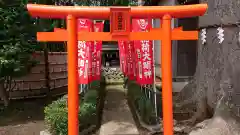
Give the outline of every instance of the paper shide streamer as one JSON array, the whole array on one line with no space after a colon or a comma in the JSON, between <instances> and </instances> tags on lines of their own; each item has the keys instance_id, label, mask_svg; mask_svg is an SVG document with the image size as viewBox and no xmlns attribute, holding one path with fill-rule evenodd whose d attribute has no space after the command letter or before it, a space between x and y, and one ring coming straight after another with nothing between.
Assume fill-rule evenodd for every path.
<instances>
[{"instance_id":1,"label":"paper shide streamer","mask_svg":"<svg viewBox=\"0 0 240 135\"><path fill-rule=\"evenodd\" d=\"M219 27L217 30L217 35L219 40L219 44L221 44L224 40L224 31L222 27Z\"/></svg>"}]
</instances>

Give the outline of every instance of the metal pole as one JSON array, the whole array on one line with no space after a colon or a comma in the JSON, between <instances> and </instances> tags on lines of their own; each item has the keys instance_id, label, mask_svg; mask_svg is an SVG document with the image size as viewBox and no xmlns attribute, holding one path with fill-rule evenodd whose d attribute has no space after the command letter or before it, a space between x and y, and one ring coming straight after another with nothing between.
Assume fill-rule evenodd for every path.
<instances>
[{"instance_id":1,"label":"metal pole","mask_svg":"<svg viewBox=\"0 0 240 135\"><path fill-rule=\"evenodd\" d=\"M67 59L68 57L68 135L78 135L79 133L79 128L78 130L79 125L78 120L78 108L79 104L78 87L78 83L77 60L77 26L76 17L72 16L73 15L68 15L67 18L67 22L68 40L68 44L67 48L68 54Z\"/></svg>"},{"instance_id":2,"label":"metal pole","mask_svg":"<svg viewBox=\"0 0 240 135\"><path fill-rule=\"evenodd\" d=\"M147 85L144 85L144 92L146 99L148 97L147 94Z\"/></svg>"},{"instance_id":3,"label":"metal pole","mask_svg":"<svg viewBox=\"0 0 240 135\"><path fill-rule=\"evenodd\" d=\"M79 93L82 93L83 87L82 83L80 86L81 86L79 91L81 92Z\"/></svg>"},{"instance_id":4,"label":"metal pole","mask_svg":"<svg viewBox=\"0 0 240 135\"><path fill-rule=\"evenodd\" d=\"M148 97L151 101L151 87L149 85L149 89L148 96L150 97Z\"/></svg>"},{"instance_id":5,"label":"metal pole","mask_svg":"<svg viewBox=\"0 0 240 135\"><path fill-rule=\"evenodd\" d=\"M162 19L162 30L164 34L164 38L162 39L161 52L162 73L162 96L163 102L162 100L163 112L163 123L164 135L173 135L173 117L172 98L172 65L171 58L172 54L171 49L171 16L167 14L168 15L164 15Z\"/></svg>"},{"instance_id":6,"label":"metal pole","mask_svg":"<svg viewBox=\"0 0 240 135\"><path fill-rule=\"evenodd\" d=\"M145 90L143 90L144 85L141 85L140 88L141 88L141 92L144 93L145 96ZM142 6L142 0L138 0L138 4L137 2L138 6Z\"/></svg>"},{"instance_id":7,"label":"metal pole","mask_svg":"<svg viewBox=\"0 0 240 135\"><path fill-rule=\"evenodd\" d=\"M153 77L154 81L153 84L154 96L154 100L155 114L157 124L158 122L158 118L157 103L157 93L155 92L157 92L156 88L155 84L156 86L156 74L155 59L155 55L154 51L155 47L154 40L153 43L153 73L154 79ZM152 21L152 27L154 26L154 22L153 24L154 20L153 18Z\"/></svg>"},{"instance_id":8,"label":"metal pole","mask_svg":"<svg viewBox=\"0 0 240 135\"><path fill-rule=\"evenodd\" d=\"M84 95L86 93L89 87L89 84L84 85L86 86L84 90Z\"/></svg>"}]
</instances>

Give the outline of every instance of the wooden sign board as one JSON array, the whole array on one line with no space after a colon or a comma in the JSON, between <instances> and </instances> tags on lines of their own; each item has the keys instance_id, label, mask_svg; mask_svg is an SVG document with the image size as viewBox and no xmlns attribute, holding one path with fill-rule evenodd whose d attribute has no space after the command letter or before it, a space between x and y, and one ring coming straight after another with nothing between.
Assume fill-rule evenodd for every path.
<instances>
[{"instance_id":1,"label":"wooden sign board","mask_svg":"<svg viewBox=\"0 0 240 135\"><path fill-rule=\"evenodd\" d=\"M129 35L130 31L130 8L126 7L120 7L116 8L112 7L114 8L110 8L110 21L111 27L110 31L113 36L122 36L126 35L125 36Z\"/></svg>"}]
</instances>

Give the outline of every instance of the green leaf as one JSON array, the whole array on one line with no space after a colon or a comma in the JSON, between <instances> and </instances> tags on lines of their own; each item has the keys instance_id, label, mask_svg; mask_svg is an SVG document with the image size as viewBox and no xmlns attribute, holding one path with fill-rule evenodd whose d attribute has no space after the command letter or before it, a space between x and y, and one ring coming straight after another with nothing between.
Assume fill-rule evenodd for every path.
<instances>
[{"instance_id":1,"label":"green leaf","mask_svg":"<svg viewBox=\"0 0 240 135\"><path fill-rule=\"evenodd\" d=\"M1 66L0 71L0 77L9 76L20 76L25 74L28 73L29 69L35 62L31 60L30 59L31 54L37 49L36 46L31 44L32 37L35 37L37 30L38 26L34 26L33 23L33 19L29 15L25 8L25 6L20 3L19 4L15 4L15 7L6 5L2 8L0 8L0 23L0 37L0 62ZM22 1L23 3L28 1Z\"/></svg>"}]
</instances>

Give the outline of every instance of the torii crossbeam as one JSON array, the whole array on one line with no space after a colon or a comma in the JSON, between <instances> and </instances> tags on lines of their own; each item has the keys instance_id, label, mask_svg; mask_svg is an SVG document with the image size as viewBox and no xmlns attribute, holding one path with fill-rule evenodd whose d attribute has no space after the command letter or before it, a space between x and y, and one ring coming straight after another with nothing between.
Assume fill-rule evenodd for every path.
<instances>
[{"instance_id":1,"label":"torii crossbeam","mask_svg":"<svg viewBox=\"0 0 240 135\"><path fill-rule=\"evenodd\" d=\"M46 5L28 4L27 6L28 10L33 17L66 19L67 23L67 30L61 29L57 29L53 32L38 32L37 37L38 41L67 41L68 45L67 49L68 53L68 135L79 135L78 124L78 83L77 60L77 41L80 40L92 41L97 40L106 41L129 40L162 40L161 53L162 75L163 122L164 135L173 135L173 119L172 96L172 85L171 42L173 40L198 40L198 31L182 31L181 27L173 29L171 27L171 18L180 18L198 16L203 15L207 9L207 4L201 4L181 6L152 6L130 7L94 7L72 6L54 6ZM111 32L77 32L77 18L100 19L110 19L111 23ZM131 32L130 30L131 18L161 18L161 28L153 28L148 32Z\"/></svg>"}]
</instances>

